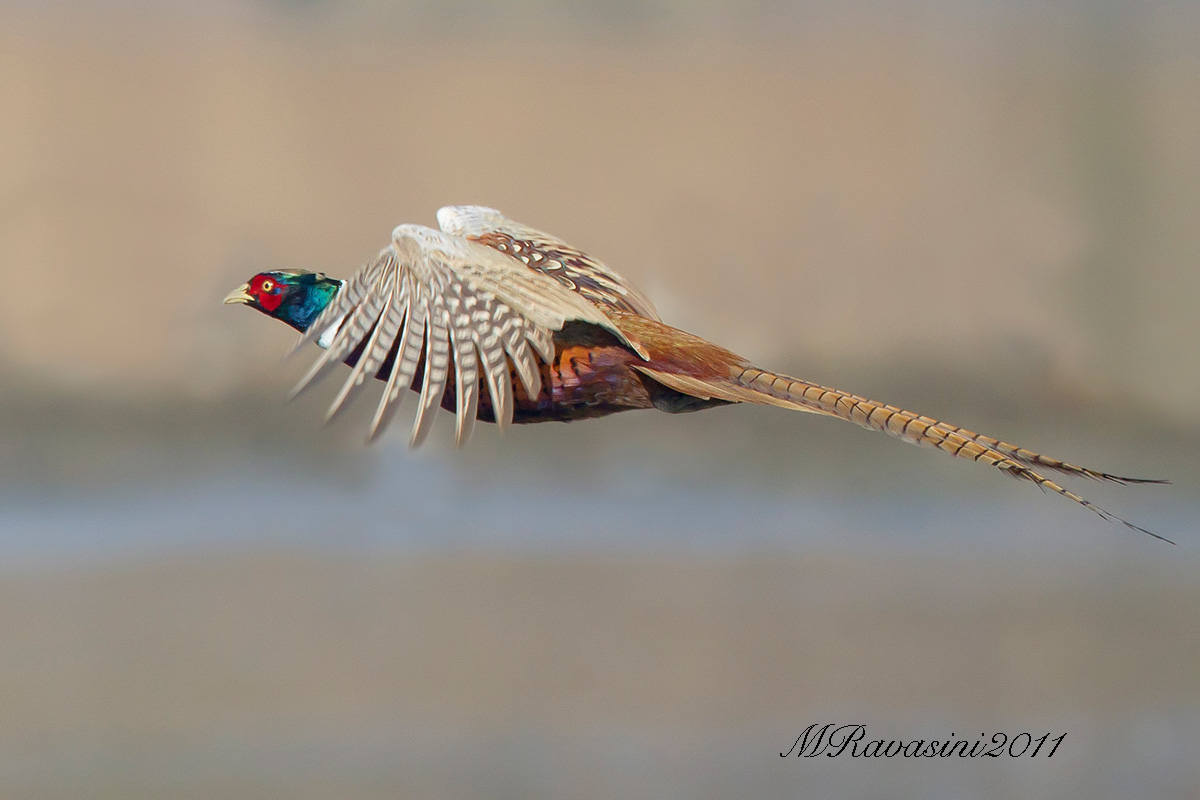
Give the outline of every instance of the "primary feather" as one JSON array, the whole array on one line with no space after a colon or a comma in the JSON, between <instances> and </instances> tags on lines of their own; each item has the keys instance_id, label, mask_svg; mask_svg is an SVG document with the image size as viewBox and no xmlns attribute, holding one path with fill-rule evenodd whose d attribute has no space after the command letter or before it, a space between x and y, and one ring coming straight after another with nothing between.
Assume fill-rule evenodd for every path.
<instances>
[{"instance_id":1,"label":"primary feather","mask_svg":"<svg viewBox=\"0 0 1200 800\"><path fill-rule=\"evenodd\" d=\"M385 378L388 385L375 416L370 436L377 436L421 364L424 368L411 444L419 444L430 430L433 409L439 405L452 378L457 400L456 440L462 445L469 439L477 410L480 357L493 402L508 416L506 392L498 388L505 359L511 359L527 395L536 396L541 389L536 356L549 363L554 357L553 333L572 320L605 328L632 349L637 347L616 328L601 309L557 282L490 247L460 236L411 224L396 227L390 245L357 272L304 333L296 347L333 332L324 352L293 391L293 397L359 347L362 352L329 411L331 418L401 342Z\"/></svg>"}]
</instances>

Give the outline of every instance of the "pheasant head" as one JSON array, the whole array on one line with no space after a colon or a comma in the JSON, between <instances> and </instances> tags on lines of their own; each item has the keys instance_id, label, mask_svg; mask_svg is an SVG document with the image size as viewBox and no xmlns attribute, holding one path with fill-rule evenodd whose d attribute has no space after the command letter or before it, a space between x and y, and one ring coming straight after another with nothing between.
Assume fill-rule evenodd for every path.
<instances>
[{"instance_id":1,"label":"pheasant head","mask_svg":"<svg viewBox=\"0 0 1200 800\"><path fill-rule=\"evenodd\" d=\"M343 281L329 278L322 273L316 273L300 270L267 271L256 275L225 298L225 304L239 303L248 305L268 315L284 322L302 332L306 330L342 287Z\"/></svg>"}]
</instances>

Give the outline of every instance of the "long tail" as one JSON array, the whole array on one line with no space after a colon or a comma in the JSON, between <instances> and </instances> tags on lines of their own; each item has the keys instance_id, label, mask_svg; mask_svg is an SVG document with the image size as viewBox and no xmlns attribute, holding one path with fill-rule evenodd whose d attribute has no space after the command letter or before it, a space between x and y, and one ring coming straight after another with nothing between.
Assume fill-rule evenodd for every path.
<instances>
[{"instance_id":1,"label":"long tail","mask_svg":"<svg viewBox=\"0 0 1200 800\"><path fill-rule=\"evenodd\" d=\"M808 410L847 420L869 429L880 431L913 444L932 446L958 457L989 464L1016 478L1032 482L1041 488L1061 495L1091 510L1106 520L1119 522L1130 528L1174 544L1167 539L1108 512L1035 471L1035 467L1086 478L1123 484L1163 484L1169 481L1123 477L1071 464L941 421L834 389L749 367L732 379L736 384L772 398L803 406Z\"/></svg>"},{"instance_id":2,"label":"long tail","mask_svg":"<svg viewBox=\"0 0 1200 800\"><path fill-rule=\"evenodd\" d=\"M1173 544L1170 540L1134 524L1098 506L1040 474L1037 468L1095 480L1126 484L1164 484L1170 481L1124 477L1071 464L938 420L831 388L752 367L743 363L731 366L728 379L717 379L689 370L690 374L640 365L636 368L672 388L694 396L713 397L730 401L772 405L836 417L917 445L933 446L954 456L988 464L1015 478L1032 482L1044 490L1061 495L1089 509L1106 520L1118 522L1132 529Z\"/></svg>"}]
</instances>

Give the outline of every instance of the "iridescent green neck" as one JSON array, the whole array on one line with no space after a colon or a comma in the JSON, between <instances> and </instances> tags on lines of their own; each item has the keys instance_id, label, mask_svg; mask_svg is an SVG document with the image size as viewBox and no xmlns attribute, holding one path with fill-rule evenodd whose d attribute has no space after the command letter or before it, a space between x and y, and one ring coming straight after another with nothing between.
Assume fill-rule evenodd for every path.
<instances>
[{"instance_id":1,"label":"iridescent green neck","mask_svg":"<svg viewBox=\"0 0 1200 800\"><path fill-rule=\"evenodd\" d=\"M272 315L304 333L341 288L343 281L329 278L320 273L302 273L290 277L289 282L295 288L286 294L285 299Z\"/></svg>"}]
</instances>

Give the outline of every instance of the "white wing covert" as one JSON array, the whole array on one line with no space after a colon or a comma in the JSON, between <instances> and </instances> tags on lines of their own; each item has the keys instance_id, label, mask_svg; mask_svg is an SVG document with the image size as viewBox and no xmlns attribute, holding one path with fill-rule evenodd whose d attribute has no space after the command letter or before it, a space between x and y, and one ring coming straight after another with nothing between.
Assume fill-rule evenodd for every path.
<instances>
[{"instance_id":1,"label":"white wing covert","mask_svg":"<svg viewBox=\"0 0 1200 800\"><path fill-rule=\"evenodd\" d=\"M539 358L550 364L554 358L553 334L571 320L597 324L637 351L597 306L544 275L527 268L524 263L477 242L419 225L405 224L394 229L391 243L377 258L357 271L302 336L295 349L314 340L327 347L292 393L293 398L333 366L360 350L356 364L333 402L328 415L331 419L394 355L383 394L371 423L369 439L375 439L385 428L424 362L420 396L410 446L418 446L425 438L448 385L453 381L456 400L456 444L465 444L473 429L478 408L481 375L487 386L498 426L503 430L512 420L514 404L508 363L510 359L527 396L535 398L541 390Z\"/></svg>"}]
</instances>

